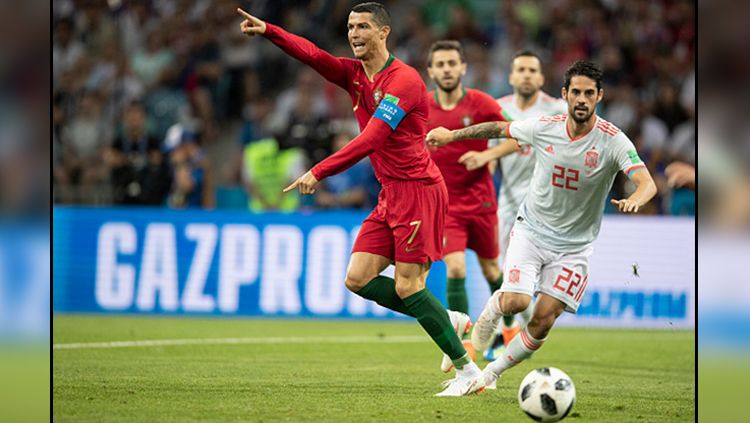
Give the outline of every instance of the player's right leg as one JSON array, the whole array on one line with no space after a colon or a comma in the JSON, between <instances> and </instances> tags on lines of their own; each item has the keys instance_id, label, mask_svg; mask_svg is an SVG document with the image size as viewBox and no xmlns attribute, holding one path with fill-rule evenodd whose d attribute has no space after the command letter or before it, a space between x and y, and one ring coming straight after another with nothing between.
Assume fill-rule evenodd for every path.
<instances>
[{"instance_id":1,"label":"player's right leg","mask_svg":"<svg viewBox=\"0 0 750 423\"><path fill-rule=\"evenodd\" d=\"M528 358L542 346L556 320L567 307L565 303L555 298L540 292L537 300L533 315L528 325L507 345L502 354L498 359L488 364L484 371L486 386L493 388L497 379L503 372ZM502 302L501 307L512 309L511 299Z\"/></svg>"},{"instance_id":2,"label":"player's right leg","mask_svg":"<svg viewBox=\"0 0 750 423\"><path fill-rule=\"evenodd\" d=\"M345 282L347 288L351 291L364 298L375 302L384 307L409 316L414 317L409 309L398 295L396 291L394 278L379 275L385 268L393 262L394 252L394 242L393 233L384 220L384 212L378 205L364 221L359 231L353 247Z\"/></svg>"},{"instance_id":3,"label":"player's right leg","mask_svg":"<svg viewBox=\"0 0 750 423\"><path fill-rule=\"evenodd\" d=\"M370 253L362 252L354 252L351 256L347 272L345 284L349 290L366 299L374 301L380 305L391 310L413 317L408 308L404 305L403 301L397 294L394 279L379 274L392 263L390 258Z\"/></svg>"},{"instance_id":4,"label":"player's right leg","mask_svg":"<svg viewBox=\"0 0 750 423\"><path fill-rule=\"evenodd\" d=\"M450 320L448 313L440 302L425 286L426 279L430 268L430 262L424 263L411 263L397 261L395 274L396 278L396 289L399 295L422 327L444 353L448 355L456 369L456 377L445 384L446 388L436 396L462 396L484 389L484 377L481 371L471 359L465 349Z\"/></svg>"},{"instance_id":5,"label":"player's right leg","mask_svg":"<svg viewBox=\"0 0 750 423\"><path fill-rule=\"evenodd\" d=\"M525 231L521 230L513 230L505 257L505 279L501 288L491 296L482 313L475 324L472 336L472 343L475 349L482 351L490 345L500 320L504 316L511 316L527 308L535 291L535 285L539 280L542 267L545 261L545 253L532 243ZM506 295L502 300L506 304L501 304L501 293L518 294L523 295ZM501 305L507 305L508 307L502 309Z\"/></svg>"}]
</instances>

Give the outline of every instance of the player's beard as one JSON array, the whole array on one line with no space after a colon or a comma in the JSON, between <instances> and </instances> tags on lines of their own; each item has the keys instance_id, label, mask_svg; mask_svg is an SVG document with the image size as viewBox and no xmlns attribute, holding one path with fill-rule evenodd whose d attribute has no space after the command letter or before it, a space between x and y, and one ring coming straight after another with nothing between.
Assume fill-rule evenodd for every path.
<instances>
[{"instance_id":1,"label":"player's beard","mask_svg":"<svg viewBox=\"0 0 750 423\"><path fill-rule=\"evenodd\" d=\"M528 87L523 86L525 85L521 85L517 88L517 92L523 99L527 100L533 97L539 90L540 89L536 87L532 85Z\"/></svg>"},{"instance_id":2,"label":"player's beard","mask_svg":"<svg viewBox=\"0 0 750 423\"><path fill-rule=\"evenodd\" d=\"M436 81L438 86L441 90L447 94L450 94L457 89L460 84L461 80L459 77L452 85L445 84L440 80Z\"/></svg>"},{"instance_id":3,"label":"player's beard","mask_svg":"<svg viewBox=\"0 0 750 423\"><path fill-rule=\"evenodd\" d=\"M569 110L569 114L572 119L578 124L582 124L588 121L592 116L595 110L596 109L593 109L587 112L583 118L579 118L577 114L576 113L575 114L576 110L574 107L573 109Z\"/></svg>"}]
</instances>

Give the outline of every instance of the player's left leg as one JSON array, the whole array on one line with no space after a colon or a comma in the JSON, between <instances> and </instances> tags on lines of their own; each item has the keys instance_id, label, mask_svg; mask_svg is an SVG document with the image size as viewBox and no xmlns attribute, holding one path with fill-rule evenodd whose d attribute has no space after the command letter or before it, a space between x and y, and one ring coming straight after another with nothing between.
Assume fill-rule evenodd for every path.
<instances>
[{"instance_id":1,"label":"player's left leg","mask_svg":"<svg viewBox=\"0 0 750 423\"><path fill-rule=\"evenodd\" d=\"M446 284L446 297L449 309L463 313L468 314L468 296L466 291L465 282L466 271L465 264L465 252L467 244L468 234L467 219L449 211L446 215L445 224L443 251L443 260L446 266L447 279Z\"/></svg>"},{"instance_id":2,"label":"player's left leg","mask_svg":"<svg viewBox=\"0 0 750 423\"><path fill-rule=\"evenodd\" d=\"M468 335L471 325L470 319L468 315L468 298L465 286L465 245L466 238L465 231L455 228L451 231L446 230L446 246L450 245L454 249L461 248L461 250L448 253L444 257L444 261L446 265L447 281L447 290L446 295L448 306L448 312L451 324L459 338L463 340L466 335ZM443 354L440 367L445 374L449 372L455 367L451 359L447 354Z\"/></svg>"},{"instance_id":3,"label":"player's left leg","mask_svg":"<svg viewBox=\"0 0 750 423\"><path fill-rule=\"evenodd\" d=\"M448 201L447 189L443 182L427 186L409 181L392 183L383 189L387 190L386 201L389 206L387 217L393 232L395 259L395 286L397 294L419 323L444 353L450 357L456 369L456 378L452 379L438 396L458 396L470 394L484 388L484 378L480 370L468 355L451 322L448 313L443 305L425 286L431 263L442 258L442 247Z\"/></svg>"},{"instance_id":4,"label":"player's left leg","mask_svg":"<svg viewBox=\"0 0 750 423\"><path fill-rule=\"evenodd\" d=\"M396 261L395 279L397 293L423 328L444 353L448 355L456 369L456 376L438 396L458 396L476 392L484 387L482 374L476 364L471 360L455 330L451 324L448 313L438 299L434 297L425 286L431 263L409 263Z\"/></svg>"},{"instance_id":5,"label":"player's left leg","mask_svg":"<svg viewBox=\"0 0 750 423\"><path fill-rule=\"evenodd\" d=\"M449 309L468 314L468 298L465 286L465 277L466 273L465 264L465 255L464 251L457 251L445 255L443 260L446 266L447 280L447 288L446 297Z\"/></svg>"}]
</instances>

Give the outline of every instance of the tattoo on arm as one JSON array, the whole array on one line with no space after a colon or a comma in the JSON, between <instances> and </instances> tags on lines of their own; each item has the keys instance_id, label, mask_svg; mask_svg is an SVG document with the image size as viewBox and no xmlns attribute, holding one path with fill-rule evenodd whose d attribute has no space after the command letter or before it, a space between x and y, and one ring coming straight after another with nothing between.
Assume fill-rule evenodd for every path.
<instances>
[{"instance_id":1,"label":"tattoo on arm","mask_svg":"<svg viewBox=\"0 0 750 423\"><path fill-rule=\"evenodd\" d=\"M465 128L453 131L455 140L472 139L488 139L502 137L508 137L507 130L508 122L495 121L497 122L488 122L472 125Z\"/></svg>"}]
</instances>

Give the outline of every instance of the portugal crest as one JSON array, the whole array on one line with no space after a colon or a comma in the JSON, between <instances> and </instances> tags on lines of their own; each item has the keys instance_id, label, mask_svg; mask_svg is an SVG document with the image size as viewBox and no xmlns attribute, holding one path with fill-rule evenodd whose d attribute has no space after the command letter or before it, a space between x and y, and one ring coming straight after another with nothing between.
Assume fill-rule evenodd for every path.
<instances>
[{"instance_id":1,"label":"portugal crest","mask_svg":"<svg viewBox=\"0 0 750 423\"><path fill-rule=\"evenodd\" d=\"M464 126L465 127L469 126L472 124L472 120L471 116L467 115L464 115L462 118L462 122Z\"/></svg>"},{"instance_id":2,"label":"portugal crest","mask_svg":"<svg viewBox=\"0 0 750 423\"><path fill-rule=\"evenodd\" d=\"M599 153L596 151L592 149L592 150L586 152L585 156L584 165L590 169L594 169L597 167L598 163L598 159Z\"/></svg>"},{"instance_id":3,"label":"portugal crest","mask_svg":"<svg viewBox=\"0 0 750 423\"><path fill-rule=\"evenodd\" d=\"M382 90L380 89L376 89L373 93L373 99L376 105L378 105L380 102L382 98Z\"/></svg>"}]
</instances>

